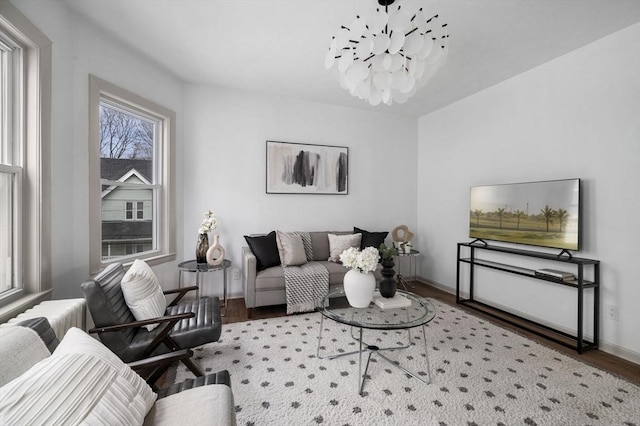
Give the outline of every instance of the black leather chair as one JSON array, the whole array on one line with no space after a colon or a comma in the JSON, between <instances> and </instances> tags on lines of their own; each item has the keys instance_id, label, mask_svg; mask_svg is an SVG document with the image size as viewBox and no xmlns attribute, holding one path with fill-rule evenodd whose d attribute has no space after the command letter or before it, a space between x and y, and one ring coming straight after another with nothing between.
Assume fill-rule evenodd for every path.
<instances>
[{"instance_id":1,"label":"black leather chair","mask_svg":"<svg viewBox=\"0 0 640 426\"><path fill-rule=\"evenodd\" d=\"M81 287L95 325L89 332L97 333L102 343L120 357L124 362L133 363L150 356L192 348L205 344L218 341L221 333L221 317L218 297L201 297L199 300L180 302L186 293L198 288L194 286L165 291L165 295L175 295L175 299L169 303L164 316L157 318L137 322L125 301L121 288L121 281L125 273L123 266L119 263L109 265L92 279L83 283ZM203 376L202 372L188 356L180 360L197 376ZM150 332L142 326L156 323L160 325ZM155 378L161 375L160 371L150 373Z\"/></svg>"}]
</instances>

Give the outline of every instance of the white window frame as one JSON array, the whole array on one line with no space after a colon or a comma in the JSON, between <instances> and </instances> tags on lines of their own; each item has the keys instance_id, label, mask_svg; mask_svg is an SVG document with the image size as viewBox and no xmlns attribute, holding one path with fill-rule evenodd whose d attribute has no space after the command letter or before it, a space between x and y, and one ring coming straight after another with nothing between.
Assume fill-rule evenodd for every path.
<instances>
[{"instance_id":1,"label":"white window frame","mask_svg":"<svg viewBox=\"0 0 640 426\"><path fill-rule=\"evenodd\" d=\"M174 168L176 123L176 115L173 111L97 77L89 74L89 181L90 253L90 272L95 273L111 262L119 262L130 264L136 259L141 259L152 265L175 260L176 256L175 173ZM100 156L99 134L100 130L99 107L102 99L125 105L130 108L160 119L161 130L157 148L154 169L158 186L157 197L154 197L155 211L153 218L156 243L155 250L134 255L102 260L102 234Z\"/></svg>"},{"instance_id":2,"label":"white window frame","mask_svg":"<svg viewBox=\"0 0 640 426\"><path fill-rule=\"evenodd\" d=\"M17 178L16 185L20 187L14 210L16 220L13 228L16 238L16 268L18 279L13 290L0 296L0 323L45 299L49 299L52 291L51 254L51 170L50 158L51 132L51 87L52 69L51 60L52 50L51 41L18 10L9 2L1 1L0 6L0 29L21 47L22 53L22 81L18 90L22 92L21 104L16 117L18 139L14 147L19 150L17 164L12 172Z\"/></svg>"},{"instance_id":3,"label":"white window frame","mask_svg":"<svg viewBox=\"0 0 640 426\"><path fill-rule=\"evenodd\" d=\"M144 202L140 201L125 201L125 215L124 220L129 221L137 221L144 220ZM130 218L127 217L127 213L131 210L132 217ZM142 213L142 217L138 217L138 213ZM131 205L131 209L127 208L130 203Z\"/></svg>"}]
</instances>

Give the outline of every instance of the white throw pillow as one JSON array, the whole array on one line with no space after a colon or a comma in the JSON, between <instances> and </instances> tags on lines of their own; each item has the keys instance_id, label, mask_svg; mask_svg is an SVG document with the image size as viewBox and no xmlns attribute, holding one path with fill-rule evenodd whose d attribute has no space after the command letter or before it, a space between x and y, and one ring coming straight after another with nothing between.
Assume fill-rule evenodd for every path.
<instances>
[{"instance_id":1,"label":"white throw pillow","mask_svg":"<svg viewBox=\"0 0 640 426\"><path fill-rule=\"evenodd\" d=\"M356 234L348 234L342 235L328 234L330 255L328 261L336 262L340 262L340 256L343 251L351 247L359 248L360 246L362 236L361 232Z\"/></svg>"},{"instance_id":2,"label":"white throw pillow","mask_svg":"<svg viewBox=\"0 0 640 426\"><path fill-rule=\"evenodd\" d=\"M38 334L31 328L20 326L7 326L0 329L0 360L2 360L0 367L0 386L3 386L22 374L38 362L50 356L50 352Z\"/></svg>"},{"instance_id":3,"label":"white throw pillow","mask_svg":"<svg viewBox=\"0 0 640 426\"><path fill-rule=\"evenodd\" d=\"M117 424L140 425L153 405L157 397L143 379L98 341L77 328L71 328L67 333L53 355L32 366L29 370L0 389L0 414L3 424Z\"/></svg>"},{"instance_id":4,"label":"white throw pillow","mask_svg":"<svg viewBox=\"0 0 640 426\"><path fill-rule=\"evenodd\" d=\"M301 235L294 233L288 233L280 231L276 231L276 240L280 256L282 266L298 266L307 263L307 259L303 242Z\"/></svg>"},{"instance_id":5,"label":"white throw pillow","mask_svg":"<svg viewBox=\"0 0 640 426\"><path fill-rule=\"evenodd\" d=\"M121 288L126 302L137 321L160 317L164 315L167 307L167 303L161 287L157 278L150 267L143 261L136 259L132 265L124 276L121 283ZM150 331L159 325L157 324L144 326Z\"/></svg>"}]
</instances>

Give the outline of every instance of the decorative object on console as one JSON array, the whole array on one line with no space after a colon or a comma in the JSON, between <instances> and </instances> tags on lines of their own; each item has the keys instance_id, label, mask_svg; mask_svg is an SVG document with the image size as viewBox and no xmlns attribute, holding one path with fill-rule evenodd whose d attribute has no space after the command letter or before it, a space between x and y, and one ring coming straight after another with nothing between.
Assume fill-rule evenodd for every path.
<instances>
[{"instance_id":1,"label":"decorative object on console","mask_svg":"<svg viewBox=\"0 0 640 426\"><path fill-rule=\"evenodd\" d=\"M351 247L344 251L340 256L340 260L344 266L350 268L344 277L343 282L345 294L351 306L358 308L365 308L371 303L375 291L376 281L373 271L376 269L379 259L379 255L378 250L372 247L368 247L361 251L357 248Z\"/></svg>"},{"instance_id":2,"label":"decorative object on console","mask_svg":"<svg viewBox=\"0 0 640 426\"><path fill-rule=\"evenodd\" d=\"M396 292L397 288L395 277L394 262L394 258L398 253L397 249L393 247L387 247L383 242L379 247L379 252L381 259L381 263L383 267L381 274L383 277L379 285L379 291L381 296L387 298L393 298Z\"/></svg>"},{"instance_id":3,"label":"decorative object on console","mask_svg":"<svg viewBox=\"0 0 640 426\"><path fill-rule=\"evenodd\" d=\"M206 261L209 265L216 266L221 264L224 260L225 251L223 246L219 243L219 234L214 234L213 238L213 243L206 252Z\"/></svg>"},{"instance_id":4,"label":"decorative object on console","mask_svg":"<svg viewBox=\"0 0 640 426\"><path fill-rule=\"evenodd\" d=\"M392 231L392 238L394 242L401 243L406 243L412 240L415 235L410 231L406 225L397 225Z\"/></svg>"},{"instance_id":5,"label":"decorative object on console","mask_svg":"<svg viewBox=\"0 0 640 426\"><path fill-rule=\"evenodd\" d=\"M325 60L325 69L333 69L342 88L373 105L383 103L390 105L394 102L403 103L416 93L417 89L423 87L445 62L448 51L448 36L446 32L447 23L440 23L438 14L431 15L422 9L411 13L400 5L388 10L395 0L377 0L384 9L379 8L367 19L359 14L350 25L343 25L332 39Z\"/></svg>"},{"instance_id":6,"label":"decorative object on console","mask_svg":"<svg viewBox=\"0 0 640 426\"><path fill-rule=\"evenodd\" d=\"M209 246L208 233L216 229L217 225L217 220L213 211L207 210L204 214L204 218L200 226L198 233L198 242L196 248L196 259L197 263L207 263L207 251L209 250Z\"/></svg>"},{"instance_id":7,"label":"decorative object on console","mask_svg":"<svg viewBox=\"0 0 640 426\"><path fill-rule=\"evenodd\" d=\"M346 195L348 191L348 147L266 141L266 192L273 194L335 194Z\"/></svg>"}]
</instances>

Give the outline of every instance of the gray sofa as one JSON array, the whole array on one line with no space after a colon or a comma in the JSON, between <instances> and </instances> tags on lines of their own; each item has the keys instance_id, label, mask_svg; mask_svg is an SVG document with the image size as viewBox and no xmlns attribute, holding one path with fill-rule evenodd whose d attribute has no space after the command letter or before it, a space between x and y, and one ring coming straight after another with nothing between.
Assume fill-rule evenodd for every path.
<instances>
[{"instance_id":1,"label":"gray sofa","mask_svg":"<svg viewBox=\"0 0 640 426\"><path fill-rule=\"evenodd\" d=\"M261 271L257 271L257 258L248 246L243 246L242 251L242 264L244 296L248 318L252 317L253 308L258 307L286 304L286 299L284 275L284 271L281 265L269 267ZM318 231L309 232L313 251L313 260L325 266L329 273L329 279L330 291L337 287L341 287L343 283L343 278L348 269L341 264L329 261L330 251L328 233L340 235L350 234L354 232L342 231ZM381 266L379 265L375 273L378 283L382 278L380 274Z\"/></svg>"}]
</instances>

